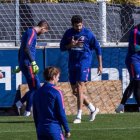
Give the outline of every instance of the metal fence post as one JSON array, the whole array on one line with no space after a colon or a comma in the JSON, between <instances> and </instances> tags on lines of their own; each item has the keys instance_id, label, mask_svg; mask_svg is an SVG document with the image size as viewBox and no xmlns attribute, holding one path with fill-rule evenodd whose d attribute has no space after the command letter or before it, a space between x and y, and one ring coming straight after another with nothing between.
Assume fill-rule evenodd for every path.
<instances>
[{"instance_id":1,"label":"metal fence post","mask_svg":"<svg viewBox=\"0 0 140 140\"><path fill-rule=\"evenodd\" d=\"M20 21L19 8L19 0L16 0L15 2L16 10L15 14L16 18L16 37L15 46L19 46L20 44Z\"/></svg>"},{"instance_id":2,"label":"metal fence post","mask_svg":"<svg viewBox=\"0 0 140 140\"><path fill-rule=\"evenodd\" d=\"M107 32L106 19L106 0L97 0L97 1L99 4L99 10L100 18L101 32L101 43L102 45L107 42Z\"/></svg>"}]
</instances>

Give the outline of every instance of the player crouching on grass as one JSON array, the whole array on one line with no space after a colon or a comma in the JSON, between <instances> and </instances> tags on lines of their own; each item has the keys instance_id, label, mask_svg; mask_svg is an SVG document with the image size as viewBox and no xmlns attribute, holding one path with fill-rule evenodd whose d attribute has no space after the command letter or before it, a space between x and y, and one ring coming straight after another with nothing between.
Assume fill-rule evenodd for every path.
<instances>
[{"instance_id":1,"label":"player crouching on grass","mask_svg":"<svg viewBox=\"0 0 140 140\"><path fill-rule=\"evenodd\" d=\"M93 105L93 104L89 102L87 98L84 94L86 91L85 83L88 79L88 77L91 65L92 58L92 54L93 50L95 50L98 60L99 64L97 73L100 74L102 73L102 63L101 48L97 40L92 32L88 29L83 26L82 17L79 15L74 15L71 20L72 28L68 29L64 34L60 44L60 47L61 51L68 51L69 55L68 70L69 68L69 81L70 81L73 92L73 93L77 98L77 108L78 110L76 118L73 122L74 123L81 123L82 112L83 104L90 110L90 121L94 121L96 115L99 111L99 109L94 106Z\"/></svg>"},{"instance_id":2,"label":"player crouching on grass","mask_svg":"<svg viewBox=\"0 0 140 140\"><path fill-rule=\"evenodd\" d=\"M46 81L42 87L34 94L33 101L33 115L37 132L37 134L38 140L64 140L64 138L62 130L62 125L65 131L65 137L68 138L71 136L70 131L67 120L65 112L64 101L62 92L54 85L57 84L57 83L59 79L60 73L59 69L54 67L49 67L45 69L44 73L44 77Z\"/></svg>"}]
</instances>

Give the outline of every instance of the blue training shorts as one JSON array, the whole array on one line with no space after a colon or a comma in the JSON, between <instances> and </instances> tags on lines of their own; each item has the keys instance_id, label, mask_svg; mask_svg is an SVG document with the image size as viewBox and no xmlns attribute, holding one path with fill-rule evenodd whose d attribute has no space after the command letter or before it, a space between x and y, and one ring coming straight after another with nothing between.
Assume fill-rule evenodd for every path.
<instances>
[{"instance_id":1,"label":"blue training shorts","mask_svg":"<svg viewBox=\"0 0 140 140\"><path fill-rule=\"evenodd\" d=\"M75 85L77 81L78 82L84 82L88 81L89 73L90 69L89 68L81 67L76 67L72 69L69 69L69 80L72 85Z\"/></svg>"},{"instance_id":2,"label":"blue training shorts","mask_svg":"<svg viewBox=\"0 0 140 140\"><path fill-rule=\"evenodd\" d=\"M127 62L126 65L130 76L130 80L140 80L140 63L139 62L135 62L131 63Z\"/></svg>"},{"instance_id":3,"label":"blue training shorts","mask_svg":"<svg viewBox=\"0 0 140 140\"><path fill-rule=\"evenodd\" d=\"M38 140L65 140L65 138L63 134L61 133L49 133L51 134L42 135L38 135Z\"/></svg>"}]
</instances>

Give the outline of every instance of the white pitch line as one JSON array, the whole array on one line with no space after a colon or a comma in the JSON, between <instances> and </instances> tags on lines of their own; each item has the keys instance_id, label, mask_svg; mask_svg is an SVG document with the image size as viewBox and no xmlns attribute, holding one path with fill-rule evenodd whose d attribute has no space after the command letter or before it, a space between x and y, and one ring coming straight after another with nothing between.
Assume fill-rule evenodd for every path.
<instances>
[{"instance_id":1,"label":"white pitch line","mask_svg":"<svg viewBox=\"0 0 140 140\"><path fill-rule=\"evenodd\" d=\"M73 131L88 131L101 130L130 130L134 129L132 130L139 129L140 129L140 127L130 127L128 128L100 128L86 129L70 129Z\"/></svg>"},{"instance_id":2,"label":"white pitch line","mask_svg":"<svg viewBox=\"0 0 140 140\"><path fill-rule=\"evenodd\" d=\"M16 131L12 131L8 130L10 131L0 131L0 133L17 133L30 132L37 132L34 130L30 131L28 130L24 130Z\"/></svg>"},{"instance_id":3,"label":"white pitch line","mask_svg":"<svg viewBox=\"0 0 140 140\"><path fill-rule=\"evenodd\" d=\"M71 131L93 131L100 130L98 131L105 130L130 130L134 129L132 130L139 129L140 129L140 127L130 127L128 128L100 128L86 129L71 129ZM19 131L0 131L0 133L17 133L30 132L37 132L34 130L31 131L27 130L21 130Z\"/></svg>"}]
</instances>

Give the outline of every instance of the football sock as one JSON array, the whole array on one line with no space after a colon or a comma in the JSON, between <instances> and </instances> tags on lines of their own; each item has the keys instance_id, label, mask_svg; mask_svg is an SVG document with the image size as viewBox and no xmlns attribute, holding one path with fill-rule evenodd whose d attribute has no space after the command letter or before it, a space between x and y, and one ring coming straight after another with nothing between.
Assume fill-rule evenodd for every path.
<instances>
[{"instance_id":1,"label":"football sock","mask_svg":"<svg viewBox=\"0 0 140 140\"><path fill-rule=\"evenodd\" d=\"M77 118L81 119L82 114L82 110L78 110L77 117Z\"/></svg>"},{"instance_id":2,"label":"football sock","mask_svg":"<svg viewBox=\"0 0 140 140\"><path fill-rule=\"evenodd\" d=\"M124 104L120 104L119 107L124 109Z\"/></svg>"},{"instance_id":3,"label":"football sock","mask_svg":"<svg viewBox=\"0 0 140 140\"><path fill-rule=\"evenodd\" d=\"M21 108L23 104L22 103L20 100L16 102L16 106L17 108Z\"/></svg>"},{"instance_id":4,"label":"football sock","mask_svg":"<svg viewBox=\"0 0 140 140\"><path fill-rule=\"evenodd\" d=\"M92 103L88 103L90 104L86 107L92 112L96 111L95 110L95 108Z\"/></svg>"}]
</instances>

